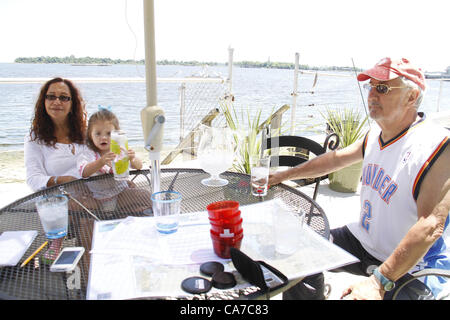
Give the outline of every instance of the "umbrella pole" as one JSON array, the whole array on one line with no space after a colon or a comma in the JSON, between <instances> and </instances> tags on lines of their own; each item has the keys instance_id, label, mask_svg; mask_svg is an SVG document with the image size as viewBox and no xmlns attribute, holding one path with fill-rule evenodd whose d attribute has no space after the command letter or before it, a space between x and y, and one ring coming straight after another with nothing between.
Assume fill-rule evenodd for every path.
<instances>
[{"instance_id":1,"label":"umbrella pole","mask_svg":"<svg viewBox=\"0 0 450 320\"><path fill-rule=\"evenodd\" d=\"M151 175L151 185L153 193L160 191L160 151L162 146L163 126L165 119L163 110L157 106L157 88L156 67L155 44L154 4L154 0L143 0L145 50L146 90L147 102L146 106L141 112L141 119L144 135L145 143L145 147L149 152Z\"/></svg>"},{"instance_id":2,"label":"umbrella pole","mask_svg":"<svg viewBox=\"0 0 450 320\"><path fill-rule=\"evenodd\" d=\"M157 106L157 86L156 67L155 44L155 35L154 12L154 0L143 0L144 20L144 28L145 50L145 64L146 84L147 106Z\"/></svg>"}]
</instances>

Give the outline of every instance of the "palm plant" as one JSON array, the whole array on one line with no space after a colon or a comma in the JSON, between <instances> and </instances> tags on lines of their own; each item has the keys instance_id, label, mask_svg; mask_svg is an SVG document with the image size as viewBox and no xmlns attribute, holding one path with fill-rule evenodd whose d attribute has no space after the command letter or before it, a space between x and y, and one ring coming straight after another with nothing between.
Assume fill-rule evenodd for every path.
<instances>
[{"instance_id":1,"label":"palm plant","mask_svg":"<svg viewBox=\"0 0 450 320\"><path fill-rule=\"evenodd\" d=\"M368 116L362 117L361 112L353 109L347 108L334 110L327 107L325 115L321 113L326 121L330 131L334 132L339 136L340 142L340 147L344 148L355 142L364 136L365 131L364 126L368 120ZM356 192L361 177L362 167L362 161L361 161L348 167L343 168L328 175L331 189L340 192Z\"/></svg>"},{"instance_id":2,"label":"palm plant","mask_svg":"<svg viewBox=\"0 0 450 320\"><path fill-rule=\"evenodd\" d=\"M261 145L261 140L258 136L262 126L261 117L262 110L260 109L256 112L254 117L252 119L249 109L247 109L247 120L248 128L244 130L242 126L245 122L244 113L241 113L241 118L239 118L232 104L227 99L219 104L224 115L229 128L235 131L234 137L237 148L237 158L233 165L233 169L241 173L250 173L250 160L252 156L260 155Z\"/></svg>"},{"instance_id":3,"label":"palm plant","mask_svg":"<svg viewBox=\"0 0 450 320\"><path fill-rule=\"evenodd\" d=\"M345 147L350 145L358 140L363 137L364 133L364 127L367 121L368 121L368 117L366 115L362 120L362 113L358 110L356 110L349 108L332 109L327 106L325 114L321 112L322 117L325 119L330 130L338 135L340 140L340 147L344 148Z\"/></svg>"}]
</instances>

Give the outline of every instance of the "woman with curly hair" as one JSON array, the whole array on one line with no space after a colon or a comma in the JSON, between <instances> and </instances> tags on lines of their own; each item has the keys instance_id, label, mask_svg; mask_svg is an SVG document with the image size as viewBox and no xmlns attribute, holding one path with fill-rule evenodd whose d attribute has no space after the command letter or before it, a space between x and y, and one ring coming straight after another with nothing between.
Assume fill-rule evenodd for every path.
<instances>
[{"instance_id":1,"label":"woman with curly hair","mask_svg":"<svg viewBox=\"0 0 450 320\"><path fill-rule=\"evenodd\" d=\"M39 96L35 105L34 116L30 130L30 134L25 137L24 152L27 185L34 191L74 180L78 178L76 163L78 155L86 149L85 142L87 123L87 118L82 97L76 86L69 80L61 78L55 78L48 81L42 86Z\"/></svg>"}]
</instances>

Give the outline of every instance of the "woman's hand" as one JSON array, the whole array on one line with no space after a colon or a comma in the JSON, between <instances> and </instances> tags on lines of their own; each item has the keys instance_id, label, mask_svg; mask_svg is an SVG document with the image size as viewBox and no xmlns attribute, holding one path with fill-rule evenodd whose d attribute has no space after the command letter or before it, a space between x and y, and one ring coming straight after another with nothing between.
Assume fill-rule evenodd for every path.
<instances>
[{"instance_id":1,"label":"woman's hand","mask_svg":"<svg viewBox=\"0 0 450 320\"><path fill-rule=\"evenodd\" d=\"M77 180L77 178L72 176L54 176L50 178L47 183L47 187L49 187L65 183L72 181Z\"/></svg>"}]
</instances>

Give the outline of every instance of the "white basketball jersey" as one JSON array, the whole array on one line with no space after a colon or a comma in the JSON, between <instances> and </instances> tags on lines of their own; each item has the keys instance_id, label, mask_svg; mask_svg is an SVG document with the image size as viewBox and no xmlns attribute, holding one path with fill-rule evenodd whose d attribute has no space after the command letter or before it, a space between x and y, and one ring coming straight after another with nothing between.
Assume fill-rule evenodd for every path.
<instances>
[{"instance_id":1,"label":"white basketball jersey","mask_svg":"<svg viewBox=\"0 0 450 320\"><path fill-rule=\"evenodd\" d=\"M419 193L421 184L426 173L449 143L449 131L426 119L424 114L420 113L422 119L403 131L398 136L387 142L382 141L380 128L375 124L365 137L362 183L361 192L361 209L359 222L347 226L368 252L380 261L385 261L391 254L412 226L416 223L418 218L416 200ZM430 266L436 262L436 256L447 248L442 238L437 241L419 264L423 266ZM447 217L446 226L449 222Z\"/></svg>"}]
</instances>

